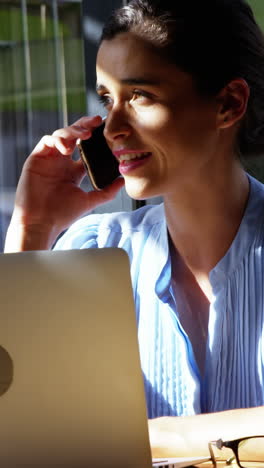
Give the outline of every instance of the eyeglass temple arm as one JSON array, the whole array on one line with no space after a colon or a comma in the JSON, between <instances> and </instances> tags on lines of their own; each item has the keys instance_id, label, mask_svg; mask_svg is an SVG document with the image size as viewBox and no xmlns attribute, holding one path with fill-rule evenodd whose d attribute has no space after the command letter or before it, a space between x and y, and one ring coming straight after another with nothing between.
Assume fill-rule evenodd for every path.
<instances>
[{"instance_id":1,"label":"eyeglass temple arm","mask_svg":"<svg viewBox=\"0 0 264 468\"><path fill-rule=\"evenodd\" d=\"M211 458L214 468L218 467L217 466L217 464L215 456L213 451L212 446L216 446L217 448L217 442L219 441L211 441L208 443L208 447Z\"/></svg>"},{"instance_id":2,"label":"eyeglass temple arm","mask_svg":"<svg viewBox=\"0 0 264 468\"><path fill-rule=\"evenodd\" d=\"M220 450L224 447L226 446L222 439L217 439L219 440L211 441L209 442L208 446L210 454L214 467L215 468L216 468L217 465L216 458L213 451L212 446L214 446L218 448ZM227 460L226 459L226 464L230 464L236 459L235 455L234 455Z\"/></svg>"}]
</instances>

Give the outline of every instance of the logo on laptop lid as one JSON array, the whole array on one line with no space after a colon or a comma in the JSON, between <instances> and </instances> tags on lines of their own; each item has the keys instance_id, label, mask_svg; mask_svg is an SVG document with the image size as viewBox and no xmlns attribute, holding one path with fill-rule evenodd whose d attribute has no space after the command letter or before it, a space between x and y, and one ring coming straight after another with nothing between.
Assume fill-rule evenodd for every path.
<instances>
[{"instance_id":1,"label":"logo on laptop lid","mask_svg":"<svg viewBox=\"0 0 264 468\"><path fill-rule=\"evenodd\" d=\"M8 352L1 346L0 347L0 396L1 396L7 392L11 385L13 380L13 362Z\"/></svg>"}]
</instances>

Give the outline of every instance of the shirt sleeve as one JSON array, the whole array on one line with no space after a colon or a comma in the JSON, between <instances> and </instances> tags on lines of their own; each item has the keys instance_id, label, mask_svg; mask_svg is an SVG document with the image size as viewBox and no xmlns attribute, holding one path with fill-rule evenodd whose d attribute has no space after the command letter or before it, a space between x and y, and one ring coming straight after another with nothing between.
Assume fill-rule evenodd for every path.
<instances>
[{"instance_id":1,"label":"shirt sleeve","mask_svg":"<svg viewBox=\"0 0 264 468\"><path fill-rule=\"evenodd\" d=\"M102 215L89 215L85 217L80 219L71 226L57 241L53 249L56 250L85 249L84 248L98 248L98 230Z\"/></svg>"}]
</instances>

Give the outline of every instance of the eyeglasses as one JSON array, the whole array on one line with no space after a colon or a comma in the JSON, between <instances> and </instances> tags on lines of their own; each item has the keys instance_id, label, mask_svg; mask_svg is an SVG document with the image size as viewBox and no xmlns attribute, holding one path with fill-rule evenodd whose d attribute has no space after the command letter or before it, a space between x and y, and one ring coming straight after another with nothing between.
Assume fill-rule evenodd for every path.
<instances>
[{"instance_id":1,"label":"eyeglasses","mask_svg":"<svg viewBox=\"0 0 264 468\"><path fill-rule=\"evenodd\" d=\"M226 460L226 464L230 465L234 460L240 468L264 468L264 435L262 436L247 437L229 441L222 441L221 439L214 441L209 442L209 449L212 461L215 468L217 467L217 460L212 447L216 447L221 450L225 448L231 449L233 452L233 456Z\"/></svg>"}]
</instances>

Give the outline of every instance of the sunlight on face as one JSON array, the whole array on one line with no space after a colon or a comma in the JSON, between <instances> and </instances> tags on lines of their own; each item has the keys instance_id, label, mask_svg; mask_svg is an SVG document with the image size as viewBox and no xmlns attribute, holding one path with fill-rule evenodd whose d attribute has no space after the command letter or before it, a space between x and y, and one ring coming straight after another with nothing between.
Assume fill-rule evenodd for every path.
<instances>
[{"instance_id":1,"label":"sunlight on face","mask_svg":"<svg viewBox=\"0 0 264 468\"><path fill-rule=\"evenodd\" d=\"M131 33L121 33L111 40L103 41L99 49L97 60L97 92L108 113L105 130L105 135L109 145L120 161L120 171L125 178L126 190L132 198L147 198L175 191L179 182L188 179L200 171L213 155L217 134L215 120L216 108L215 101L201 98L196 90L191 76L168 63L152 50L148 44Z\"/></svg>"}]
</instances>

